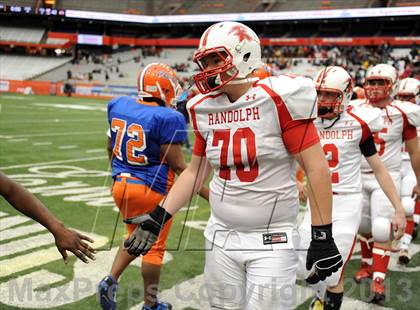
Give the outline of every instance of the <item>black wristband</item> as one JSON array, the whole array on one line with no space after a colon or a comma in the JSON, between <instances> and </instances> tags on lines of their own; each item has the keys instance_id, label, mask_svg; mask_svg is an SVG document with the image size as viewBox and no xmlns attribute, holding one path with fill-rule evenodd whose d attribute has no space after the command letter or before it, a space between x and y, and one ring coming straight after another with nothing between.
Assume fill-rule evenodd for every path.
<instances>
[{"instance_id":1,"label":"black wristband","mask_svg":"<svg viewBox=\"0 0 420 310\"><path fill-rule=\"evenodd\" d=\"M150 217L161 225L165 224L168 221L172 218L172 215L159 205L157 205L155 209L150 213Z\"/></svg>"},{"instance_id":2,"label":"black wristband","mask_svg":"<svg viewBox=\"0 0 420 310\"><path fill-rule=\"evenodd\" d=\"M332 239L332 223L325 225L313 226L312 224L312 240L321 241L327 241Z\"/></svg>"}]
</instances>

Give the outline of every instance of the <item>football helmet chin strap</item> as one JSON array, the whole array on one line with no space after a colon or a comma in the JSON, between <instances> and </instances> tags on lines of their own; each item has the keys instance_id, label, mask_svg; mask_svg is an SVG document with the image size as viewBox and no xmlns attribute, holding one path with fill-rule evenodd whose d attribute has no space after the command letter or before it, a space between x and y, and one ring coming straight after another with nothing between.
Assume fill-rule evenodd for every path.
<instances>
[{"instance_id":1,"label":"football helmet chin strap","mask_svg":"<svg viewBox=\"0 0 420 310\"><path fill-rule=\"evenodd\" d=\"M258 77L247 77L249 78L237 79L233 80L227 83L227 85L238 84L252 83L257 81L259 80ZM220 83L220 77L218 74L217 77L210 77L208 82L212 85L219 85ZM194 84L194 82L193 77L190 77L186 83L186 89L190 89Z\"/></svg>"},{"instance_id":2,"label":"football helmet chin strap","mask_svg":"<svg viewBox=\"0 0 420 310\"><path fill-rule=\"evenodd\" d=\"M245 78L235 79L225 84L228 85L234 85L241 84L252 83L259 80L258 77L247 77L249 78ZM220 85L221 82L220 75L216 75L218 76L212 81L215 85Z\"/></svg>"},{"instance_id":3,"label":"football helmet chin strap","mask_svg":"<svg viewBox=\"0 0 420 310\"><path fill-rule=\"evenodd\" d=\"M251 77L247 78L241 79L236 79L231 81L227 83L227 85L234 84L240 84L251 83L259 80L259 78L257 77Z\"/></svg>"}]
</instances>

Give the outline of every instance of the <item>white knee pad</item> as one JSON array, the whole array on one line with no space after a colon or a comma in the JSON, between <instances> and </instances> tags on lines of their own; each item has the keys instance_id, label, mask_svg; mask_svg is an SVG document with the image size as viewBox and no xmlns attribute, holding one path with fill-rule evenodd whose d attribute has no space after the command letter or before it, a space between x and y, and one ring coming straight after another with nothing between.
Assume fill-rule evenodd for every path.
<instances>
[{"instance_id":1,"label":"white knee pad","mask_svg":"<svg viewBox=\"0 0 420 310\"><path fill-rule=\"evenodd\" d=\"M385 242L390 240L391 236L391 224L389 220L385 218L381 217L375 218L372 224L372 235L374 239L375 242Z\"/></svg>"},{"instance_id":2,"label":"white knee pad","mask_svg":"<svg viewBox=\"0 0 420 310\"><path fill-rule=\"evenodd\" d=\"M411 197L402 197L401 200L401 202L403 206L405 211L405 215L408 217L413 215L414 214L415 202Z\"/></svg>"},{"instance_id":3,"label":"white knee pad","mask_svg":"<svg viewBox=\"0 0 420 310\"><path fill-rule=\"evenodd\" d=\"M412 191L417 182L415 176L413 175L409 175L405 177L404 177L401 182L401 189L400 187L401 194L400 192L401 197L407 196L411 196Z\"/></svg>"}]
</instances>

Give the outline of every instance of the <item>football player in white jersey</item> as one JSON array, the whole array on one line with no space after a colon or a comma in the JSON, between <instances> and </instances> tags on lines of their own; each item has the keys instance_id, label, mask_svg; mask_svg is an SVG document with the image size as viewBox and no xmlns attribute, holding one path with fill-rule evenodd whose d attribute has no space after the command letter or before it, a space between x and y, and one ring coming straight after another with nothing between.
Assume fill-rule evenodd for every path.
<instances>
[{"instance_id":1,"label":"football player in white jersey","mask_svg":"<svg viewBox=\"0 0 420 310\"><path fill-rule=\"evenodd\" d=\"M332 195L329 170L313 121L316 116L316 92L313 81L307 78L286 76L270 77L260 81L251 74L261 65L261 49L258 37L250 28L238 22L223 22L212 25L205 31L193 59L202 71L194 76L195 83L201 93L188 102L188 107L196 136L192 159L187 169L180 175L164 202L149 214L129 220L139 226L126 242L127 251L134 255L145 253L156 239L163 223L185 205L214 169L210 190L211 215L204 233L206 240L205 281L211 309L292 309L294 305L294 291L298 258L295 247L299 245L296 223L298 211L298 195L295 179L295 161L299 162L306 172L312 211L312 238L307 257L307 267L313 270L323 280L341 267L342 259L332 237L331 206Z\"/></svg>"},{"instance_id":2,"label":"football player in white jersey","mask_svg":"<svg viewBox=\"0 0 420 310\"><path fill-rule=\"evenodd\" d=\"M412 196L412 190L416 183L416 177L410 163L410 157L404 148L403 150L402 156L401 183L401 198L406 210L407 220L407 224L404 236L401 240L400 246L399 263L405 265L406 265L410 262L411 258L408 252L412 239L416 237L420 220L420 199L414 200ZM402 101L410 102L414 104L420 105L420 81L413 78L406 78L401 80L398 92L395 99ZM417 131L419 137L420 126Z\"/></svg>"},{"instance_id":3,"label":"football player in white jersey","mask_svg":"<svg viewBox=\"0 0 420 310\"><path fill-rule=\"evenodd\" d=\"M401 80L398 91L396 97L397 100L403 101L407 101L415 104L420 105L420 82L418 79L412 78L406 78L402 80Z\"/></svg>"},{"instance_id":4,"label":"football player in white jersey","mask_svg":"<svg viewBox=\"0 0 420 310\"><path fill-rule=\"evenodd\" d=\"M339 271L314 287L317 291L317 298L312 301L312 309L320 308L320 303L325 310L340 309L342 301L344 288L344 268L351 256L355 243L361 219L362 208L361 163L362 157L365 157L383 191L392 202L399 215L404 213L396 188L390 175L380 159L375 146L372 132L381 129L381 111L369 105L361 105L356 108L347 108L353 93L351 76L342 68L337 66L330 66L319 71L315 78L315 83L318 94L318 117L314 123L318 131L321 143L329 164L333 194L333 211L332 215L334 239L345 263ZM307 209L298 231L301 238L301 249L305 249L309 246L310 238L311 210ZM318 282L316 275L312 276L305 268L306 252L302 251L299 256L299 263L298 274L312 284ZM403 214L400 219L396 222L403 221Z\"/></svg>"},{"instance_id":5,"label":"football player in white jersey","mask_svg":"<svg viewBox=\"0 0 420 310\"><path fill-rule=\"evenodd\" d=\"M380 109L384 127L378 132L374 133L374 138L379 156L390 173L398 190L400 189L401 150L403 142L409 154L412 166L416 176L416 184L412 191L416 194L420 194L420 153L418 144L416 127L420 121L419 107L410 103L393 100L397 89L398 75L395 68L386 64L379 64L368 70L364 87L367 98L366 102ZM362 165L363 207L362 220L359 232L361 236L361 265L359 270L355 275L356 283L372 277L371 289L373 296L372 302L383 303L385 296L385 290L384 281L390 257L392 235L391 230L392 224L395 228L404 225L403 221L398 222L394 219L400 219L402 215L397 215L392 207L391 203L380 188L369 165L364 161Z\"/></svg>"}]
</instances>

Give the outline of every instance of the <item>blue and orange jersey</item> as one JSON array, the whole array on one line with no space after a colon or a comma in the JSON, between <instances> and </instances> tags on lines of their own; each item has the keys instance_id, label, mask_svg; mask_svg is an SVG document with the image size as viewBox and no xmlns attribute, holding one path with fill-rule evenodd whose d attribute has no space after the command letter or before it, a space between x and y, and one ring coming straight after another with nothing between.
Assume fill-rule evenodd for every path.
<instances>
[{"instance_id":1,"label":"blue and orange jersey","mask_svg":"<svg viewBox=\"0 0 420 310\"><path fill-rule=\"evenodd\" d=\"M128 173L139 179L147 186L153 190L162 194L166 194L169 187L173 181L174 175L167 163L163 163L161 159L160 146L164 144L182 143L186 138L186 123L182 114L167 107L163 107L153 103L143 102L128 96L123 96L111 100L108 105L108 120L110 128L113 151L112 168L112 176L113 178L122 173Z\"/></svg>"}]
</instances>

